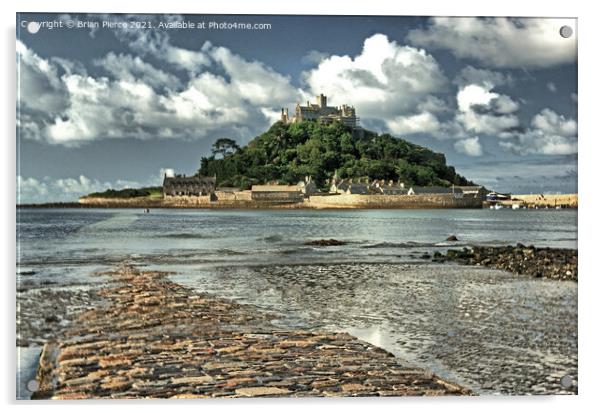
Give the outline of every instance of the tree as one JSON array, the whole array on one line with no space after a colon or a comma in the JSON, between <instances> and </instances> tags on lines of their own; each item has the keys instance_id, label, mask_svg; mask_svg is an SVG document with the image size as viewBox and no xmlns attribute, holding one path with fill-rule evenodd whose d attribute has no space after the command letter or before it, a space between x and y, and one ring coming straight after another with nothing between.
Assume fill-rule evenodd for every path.
<instances>
[{"instance_id":1,"label":"tree","mask_svg":"<svg viewBox=\"0 0 602 413\"><path fill-rule=\"evenodd\" d=\"M206 176L217 176L218 185L224 182L229 185L247 188L254 184L261 184L273 181L294 183L306 176L312 176L316 184L326 189L326 183L337 169L340 178L400 180L409 185L467 185L471 182L456 173L453 167L446 165L445 157L426 148L387 134L379 134L365 130L361 135L338 121L328 125L312 121L287 124L277 122L266 131L249 142L246 146L239 148L235 141L225 138L217 139L212 148L213 156L203 157L198 174Z\"/></svg>"},{"instance_id":2,"label":"tree","mask_svg":"<svg viewBox=\"0 0 602 413\"><path fill-rule=\"evenodd\" d=\"M218 138L214 143L211 150L214 157L219 153L224 159L228 155L234 153L241 148L238 145L235 140L228 138Z\"/></svg>"}]
</instances>

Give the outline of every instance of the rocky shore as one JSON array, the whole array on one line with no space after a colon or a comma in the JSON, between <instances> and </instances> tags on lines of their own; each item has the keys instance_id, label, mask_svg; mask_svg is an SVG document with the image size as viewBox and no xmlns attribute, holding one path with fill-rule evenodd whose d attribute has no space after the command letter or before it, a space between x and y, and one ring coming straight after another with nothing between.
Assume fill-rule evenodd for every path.
<instances>
[{"instance_id":1,"label":"rocky shore","mask_svg":"<svg viewBox=\"0 0 602 413\"><path fill-rule=\"evenodd\" d=\"M412 367L385 351L346 334L318 331L279 329L270 323L271 316L252 307L199 294L171 281L162 272L144 271L125 265L109 274L113 282L99 293L104 304L85 312L56 340L46 343L41 356L37 377L39 388L31 397L59 399L104 398L166 398L318 396L386 396L471 395L470 390L442 379L424 370Z\"/></svg>"},{"instance_id":2,"label":"rocky shore","mask_svg":"<svg viewBox=\"0 0 602 413\"><path fill-rule=\"evenodd\" d=\"M433 255L432 260L436 262L454 261L463 265L474 265L485 266L509 271L514 273L528 275L539 278L578 281L578 250L551 248L539 248L532 246L526 246L519 243L515 246L503 246L499 247L487 246L474 246L470 248L456 249L449 249L445 255L437 251ZM428 254L422 258L431 258Z\"/></svg>"}]
</instances>

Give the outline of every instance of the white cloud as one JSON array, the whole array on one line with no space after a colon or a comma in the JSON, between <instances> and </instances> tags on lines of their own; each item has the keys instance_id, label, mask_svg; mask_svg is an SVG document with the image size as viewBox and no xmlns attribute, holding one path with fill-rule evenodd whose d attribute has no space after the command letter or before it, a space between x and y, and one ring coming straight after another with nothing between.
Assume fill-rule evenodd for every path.
<instances>
[{"instance_id":1,"label":"white cloud","mask_svg":"<svg viewBox=\"0 0 602 413\"><path fill-rule=\"evenodd\" d=\"M578 144L577 139L577 124L575 120L566 118L550 109L546 108L533 117L530 128L523 132L518 132L509 134L509 139L499 142L500 146L506 149L519 154L568 155L577 153Z\"/></svg>"},{"instance_id":2,"label":"white cloud","mask_svg":"<svg viewBox=\"0 0 602 413\"><path fill-rule=\"evenodd\" d=\"M457 141L454 145L454 147L457 151L466 155L475 157L483 155L483 151L478 137L472 137L474 138L469 138Z\"/></svg>"},{"instance_id":3,"label":"white cloud","mask_svg":"<svg viewBox=\"0 0 602 413\"><path fill-rule=\"evenodd\" d=\"M555 84L556 83L550 82L549 81L546 85L546 87L550 92L555 93L557 92L557 88Z\"/></svg>"},{"instance_id":4,"label":"white cloud","mask_svg":"<svg viewBox=\"0 0 602 413\"><path fill-rule=\"evenodd\" d=\"M101 183L96 180L92 180L82 175L76 178L62 178L53 180L47 177L40 179L32 177L23 177L19 175L17 178L17 203L65 202L68 201L76 201L81 196L92 192L105 190L111 185L107 183Z\"/></svg>"},{"instance_id":5,"label":"white cloud","mask_svg":"<svg viewBox=\"0 0 602 413\"><path fill-rule=\"evenodd\" d=\"M469 132L496 135L506 130L518 127L520 123L518 117L514 114L519 108L519 104L506 95L501 95L492 91L493 84L479 85L472 84L463 87L457 92L458 112L456 116L456 121L462 125L465 130Z\"/></svg>"},{"instance_id":6,"label":"white cloud","mask_svg":"<svg viewBox=\"0 0 602 413\"><path fill-rule=\"evenodd\" d=\"M432 133L438 131L440 127L440 124L437 118L431 113L427 112L424 112L416 115L400 116L396 117L390 120L386 123L388 129L393 133L402 135L420 133Z\"/></svg>"},{"instance_id":7,"label":"white cloud","mask_svg":"<svg viewBox=\"0 0 602 413\"><path fill-rule=\"evenodd\" d=\"M94 62L111 76L92 76L80 70L67 71L60 68L69 62L59 62L42 59L20 42L16 46L20 61L19 76L21 83L21 111L18 125L23 137L44 140L54 144L77 146L83 142L107 138L165 138L200 139L216 131L234 138L246 138L264 129L272 123L281 105L300 101L301 92L291 86L288 79L260 62L248 61L232 53L227 49L205 44L202 52L224 75L215 74L206 70L198 73L189 72L187 80L183 82L174 75L158 69L138 57L111 53Z\"/></svg>"},{"instance_id":8,"label":"white cloud","mask_svg":"<svg viewBox=\"0 0 602 413\"><path fill-rule=\"evenodd\" d=\"M54 112L62 110L68 105L68 96L60 79L60 73L61 67L57 64L49 60L40 57L25 46L21 41L17 40L16 45L18 68L18 103L26 106L33 110L44 112L49 111Z\"/></svg>"},{"instance_id":9,"label":"white cloud","mask_svg":"<svg viewBox=\"0 0 602 413\"><path fill-rule=\"evenodd\" d=\"M422 47L450 50L456 57L475 59L488 66L510 68L522 67L529 68L542 68L562 64L576 62L577 50L577 31L569 38L560 37L559 31L562 26L568 25L575 29L575 19L529 18L501 18L447 17L435 17L430 20L426 28L415 29L408 32L407 40L412 44Z\"/></svg>"},{"instance_id":10,"label":"white cloud","mask_svg":"<svg viewBox=\"0 0 602 413\"><path fill-rule=\"evenodd\" d=\"M117 37L128 45L129 48L142 56L151 55L160 60L164 61L177 68L195 74L199 73L212 63L211 60L203 50L190 50L179 47L172 44L166 31L158 30L146 30L128 26L120 26L115 30ZM113 15L109 15L111 21L138 21L143 23L149 21L156 26L159 22L166 23L183 22L183 16L177 15L124 15L121 19Z\"/></svg>"},{"instance_id":11,"label":"white cloud","mask_svg":"<svg viewBox=\"0 0 602 413\"><path fill-rule=\"evenodd\" d=\"M575 136L577 133L577 124L575 120L571 119L567 119L562 115L558 114L549 108L545 108L539 113L533 117L532 122L533 127L540 130L544 133L550 134L554 134L565 137Z\"/></svg>"},{"instance_id":12,"label":"white cloud","mask_svg":"<svg viewBox=\"0 0 602 413\"><path fill-rule=\"evenodd\" d=\"M170 169L161 169L160 174L153 174L143 181L119 180L110 182L106 182L80 175L75 177L57 178L53 179L49 177L38 178L17 176L17 203L21 204L32 203L59 202L76 202L81 196L89 194L93 192L100 192L110 189L136 188L154 186L159 186L162 184L164 173L170 171Z\"/></svg>"},{"instance_id":13,"label":"white cloud","mask_svg":"<svg viewBox=\"0 0 602 413\"><path fill-rule=\"evenodd\" d=\"M138 56L134 56L127 54L116 54L110 51L104 58L95 60L95 64L110 73L114 78L129 82L143 82L157 90L168 89L177 89L180 85L180 80L175 76L158 69L150 64L145 62Z\"/></svg>"},{"instance_id":14,"label":"white cloud","mask_svg":"<svg viewBox=\"0 0 602 413\"><path fill-rule=\"evenodd\" d=\"M304 82L307 86L311 95L322 93L328 96L332 104L338 105L347 103L355 106L365 125L371 120L382 120L390 127L402 130L410 123L415 126L421 123L430 128L432 122L422 122L426 120L432 121L433 115L424 112L423 108L435 99L435 95L446 91L448 81L436 60L429 54L423 50L408 46L403 46L388 39L384 34L375 34L365 40L361 53L355 56L345 56L334 55L327 57L322 56L316 68L303 73Z\"/></svg>"}]
</instances>

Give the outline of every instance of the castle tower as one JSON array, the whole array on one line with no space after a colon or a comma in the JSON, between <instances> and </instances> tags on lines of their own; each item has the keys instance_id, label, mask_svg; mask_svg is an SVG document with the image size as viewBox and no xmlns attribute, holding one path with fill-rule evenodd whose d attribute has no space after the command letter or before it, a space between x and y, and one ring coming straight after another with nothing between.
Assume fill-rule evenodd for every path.
<instances>
[{"instance_id":1,"label":"castle tower","mask_svg":"<svg viewBox=\"0 0 602 413\"><path fill-rule=\"evenodd\" d=\"M325 95L321 94L318 96L316 96L317 103L320 108L324 108L327 107L327 98Z\"/></svg>"},{"instance_id":2,"label":"castle tower","mask_svg":"<svg viewBox=\"0 0 602 413\"><path fill-rule=\"evenodd\" d=\"M288 108L282 108L281 111L281 121L286 124L289 123Z\"/></svg>"}]
</instances>

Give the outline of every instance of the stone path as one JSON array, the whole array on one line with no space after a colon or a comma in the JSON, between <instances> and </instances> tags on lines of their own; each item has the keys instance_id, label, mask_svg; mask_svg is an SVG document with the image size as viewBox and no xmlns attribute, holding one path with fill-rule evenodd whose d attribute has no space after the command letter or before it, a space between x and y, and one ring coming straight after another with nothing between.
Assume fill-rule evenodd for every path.
<instances>
[{"instance_id":1,"label":"stone path","mask_svg":"<svg viewBox=\"0 0 602 413\"><path fill-rule=\"evenodd\" d=\"M160 398L326 396L387 396L470 395L471 391L417 368L412 368L386 351L359 340L347 334L299 330L289 331L280 330L270 324L270 316L252 307L196 294L191 290L168 280L165 273L144 271L128 266L123 266L110 274L116 283L101 291L106 303L93 310L83 313L61 339L46 344L42 353L37 377L40 387L32 398L74 399L89 398Z\"/></svg>"}]
</instances>

